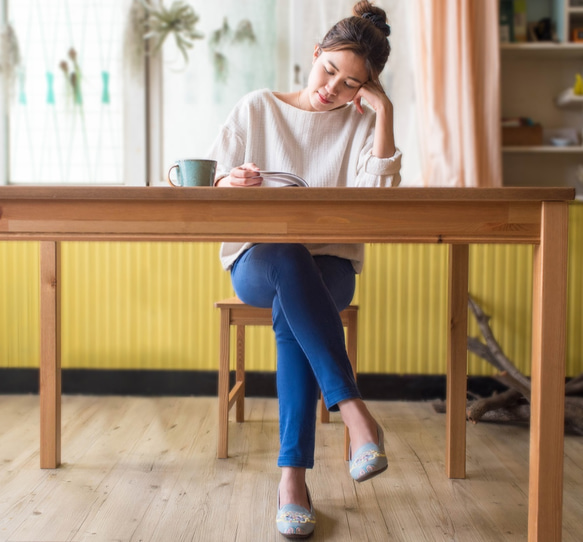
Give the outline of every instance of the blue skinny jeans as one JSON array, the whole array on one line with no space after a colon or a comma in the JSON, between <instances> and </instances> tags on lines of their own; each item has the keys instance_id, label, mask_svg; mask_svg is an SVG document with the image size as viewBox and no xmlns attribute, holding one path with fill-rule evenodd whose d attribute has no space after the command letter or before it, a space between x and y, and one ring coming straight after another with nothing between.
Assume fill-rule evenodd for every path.
<instances>
[{"instance_id":1,"label":"blue skinny jeans","mask_svg":"<svg viewBox=\"0 0 583 542\"><path fill-rule=\"evenodd\" d=\"M349 260L331 256L312 256L303 244L269 244L256 244L238 258L231 270L232 283L238 297L249 305L267 308L271 307L277 348L277 385L279 404L280 446L278 466L313 468L314 458L317 401L320 389L328 410L338 410L338 402L348 399L360 397L346 350L344 332L339 312L349 305L355 290L355 272Z\"/></svg>"}]
</instances>

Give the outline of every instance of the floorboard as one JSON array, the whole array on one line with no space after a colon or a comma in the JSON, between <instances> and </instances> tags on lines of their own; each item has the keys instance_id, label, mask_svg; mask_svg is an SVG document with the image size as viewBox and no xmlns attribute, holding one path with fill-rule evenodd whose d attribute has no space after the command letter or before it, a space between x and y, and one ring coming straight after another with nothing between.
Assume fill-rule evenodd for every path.
<instances>
[{"instance_id":1,"label":"floorboard","mask_svg":"<svg viewBox=\"0 0 583 542\"><path fill-rule=\"evenodd\" d=\"M39 396L0 395L0 542L63 542L98 541L167 542L184 541L241 542L282 541L274 522L279 471L276 465L278 446L277 402L273 399L247 398L247 422L230 424L229 460L216 460L217 402L211 397L166 397L162 398L63 396L63 464L58 470L39 469ZM375 402L368 405L384 428L390 465L389 472L361 485L352 482L342 457L343 427L336 413L328 425L318 424L316 466L307 476L317 514L315 541L478 542L526 541L528 474L528 427L480 423L467 426L467 479L451 481L445 477L445 416L435 413L430 404L418 402ZM563 541L580 541L583 512L583 437L566 436L565 455Z\"/></svg>"}]
</instances>

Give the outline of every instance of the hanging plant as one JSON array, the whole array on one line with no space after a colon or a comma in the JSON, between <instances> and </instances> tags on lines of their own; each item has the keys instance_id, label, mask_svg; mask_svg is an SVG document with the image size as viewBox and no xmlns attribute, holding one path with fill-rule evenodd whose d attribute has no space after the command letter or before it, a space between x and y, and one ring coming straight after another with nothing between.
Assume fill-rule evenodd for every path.
<instances>
[{"instance_id":1,"label":"hanging plant","mask_svg":"<svg viewBox=\"0 0 583 542\"><path fill-rule=\"evenodd\" d=\"M224 50L228 45L235 45L242 44L246 42L252 44L256 42L256 37L251 22L246 19L240 21L235 31L232 31L226 17L223 19L223 25L212 33L209 39L209 43L212 60L215 70L215 75L219 81L226 82L228 74L228 60Z\"/></svg>"},{"instance_id":2,"label":"hanging plant","mask_svg":"<svg viewBox=\"0 0 583 542\"><path fill-rule=\"evenodd\" d=\"M168 9L163 6L154 6L145 0L141 0L147 12L147 24L148 30L143 39L152 40L151 54L158 54L166 38L171 34L174 36L176 45L182 54L186 63L188 62L188 54L187 49L194 47L194 40L203 38L205 35L195 29L199 19L192 6L181 0L175 0Z\"/></svg>"},{"instance_id":3,"label":"hanging plant","mask_svg":"<svg viewBox=\"0 0 583 542\"><path fill-rule=\"evenodd\" d=\"M239 44L245 42L252 43L252 44L256 42L256 37L253 29L252 24L249 20L245 19L240 21L235 32L233 39L233 43Z\"/></svg>"},{"instance_id":4,"label":"hanging plant","mask_svg":"<svg viewBox=\"0 0 583 542\"><path fill-rule=\"evenodd\" d=\"M251 22L246 19L240 21L234 33L231 29L227 17L224 17L222 26L211 34L209 41L211 48L215 48L223 46L230 43L234 44L238 44L246 42L252 43L256 43L256 37Z\"/></svg>"}]
</instances>

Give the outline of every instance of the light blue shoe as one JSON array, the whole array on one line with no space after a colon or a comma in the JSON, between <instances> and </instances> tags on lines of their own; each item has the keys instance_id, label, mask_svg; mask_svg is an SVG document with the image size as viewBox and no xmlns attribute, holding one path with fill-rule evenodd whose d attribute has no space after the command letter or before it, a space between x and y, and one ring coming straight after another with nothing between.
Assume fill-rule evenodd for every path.
<instances>
[{"instance_id":1,"label":"light blue shoe","mask_svg":"<svg viewBox=\"0 0 583 542\"><path fill-rule=\"evenodd\" d=\"M310 510L298 505L292 504L287 504L280 508L279 501L279 489L278 492L278 501L277 506L278 510L276 518L277 527L280 533L287 538L294 539L307 538L314 532L316 519L309 491L306 487L308 500L310 506Z\"/></svg>"},{"instance_id":2,"label":"light blue shoe","mask_svg":"<svg viewBox=\"0 0 583 542\"><path fill-rule=\"evenodd\" d=\"M349 448L349 467L352 478L358 482L363 482L385 471L388 466L388 461L385 453L384 440L384 434L381 427L377 424L378 438L378 444L370 442L360 447L353 456Z\"/></svg>"}]
</instances>

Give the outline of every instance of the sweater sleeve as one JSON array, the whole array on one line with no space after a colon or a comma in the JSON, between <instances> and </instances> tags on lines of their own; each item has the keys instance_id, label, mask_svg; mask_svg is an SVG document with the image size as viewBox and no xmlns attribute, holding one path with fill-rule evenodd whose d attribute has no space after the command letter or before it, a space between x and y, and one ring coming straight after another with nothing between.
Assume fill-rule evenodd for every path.
<instances>
[{"instance_id":1,"label":"sweater sleeve","mask_svg":"<svg viewBox=\"0 0 583 542\"><path fill-rule=\"evenodd\" d=\"M234 131L228 125L224 125L221 129L219 133L207 155L208 158L217 161L217 166L216 177L227 176L232 169L243 164L245 156L245 145L241 136Z\"/></svg>"},{"instance_id":2,"label":"sweater sleeve","mask_svg":"<svg viewBox=\"0 0 583 542\"><path fill-rule=\"evenodd\" d=\"M354 180L354 186L359 187L395 187L399 185L401 181L400 173L402 156L401 151L397 148L394 156L387 158L379 158L373 155L372 151L374 140L374 129L376 116L373 111L367 108L368 122L360 124L366 131L358 158L356 176Z\"/></svg>"},{"instance_id":3,"label":"sweater sleeve","mask_svg":"<svg viewBox=\"0 0 583 542\"><path fill-rule=\"evenodd\" d=\"M228 175L232 169L245 163L246 151L246 144L244 130L246 123L246 119L247 109L242 99L234 108L219 132L207 154L207 158L212 159L217 161L217 165L216 178Z\"/></svg>"},{"instance_id":4,"label":"sweater sleeve","mask_svg":"<svg viewBox=\"0 0 583 542\"><path fill-rule=\"evenodd\" d=\"M395 187L399 185L401 181L400 173L402 156L401 152L398 148L391 158L378 158L372 155L370 149L361 156L355 186L364 187Z\"/></svg>"}]
</instances>

